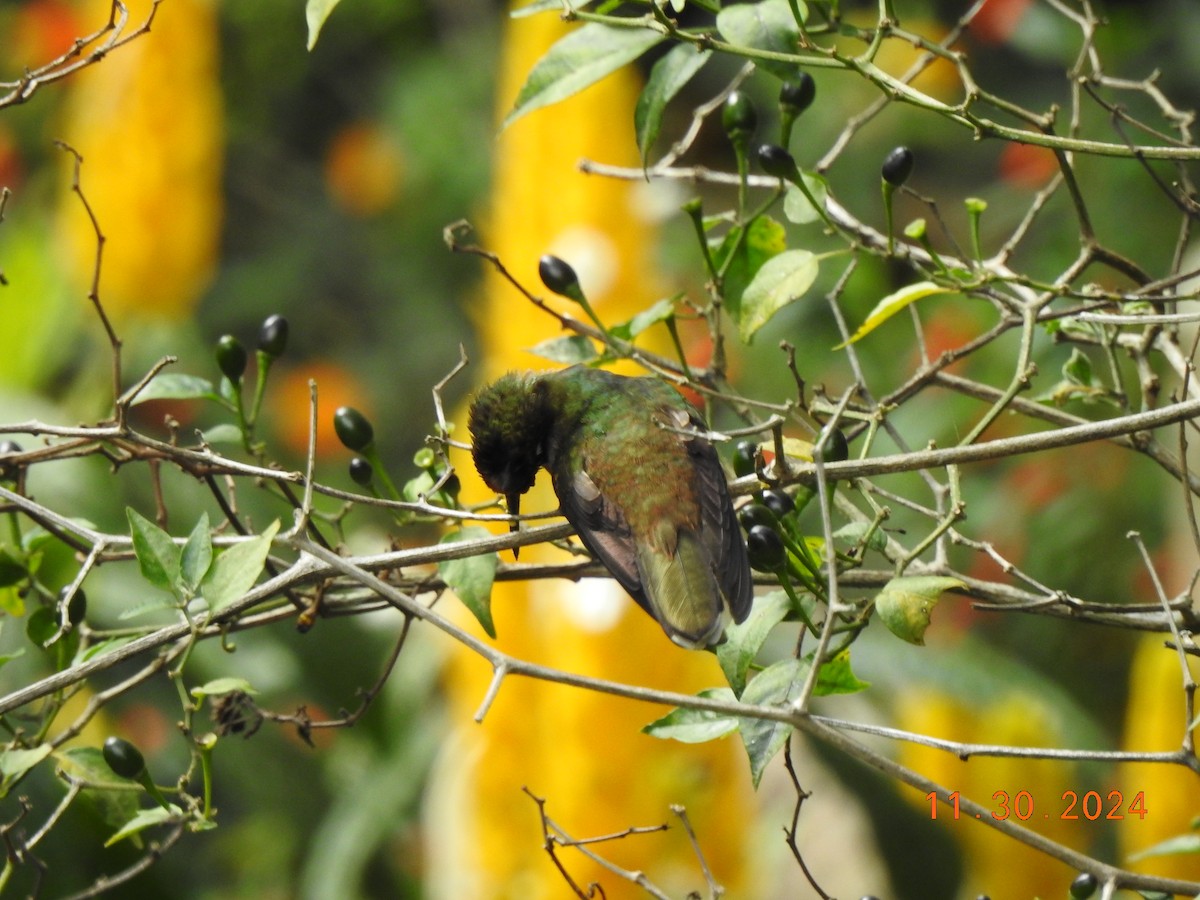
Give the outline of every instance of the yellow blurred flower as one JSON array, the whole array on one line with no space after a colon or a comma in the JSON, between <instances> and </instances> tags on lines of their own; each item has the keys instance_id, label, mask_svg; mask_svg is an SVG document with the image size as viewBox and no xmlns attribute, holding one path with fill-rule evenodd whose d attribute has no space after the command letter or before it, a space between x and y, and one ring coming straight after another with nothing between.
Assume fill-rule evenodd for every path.
<instances>
[{"instance_id":1,"label":"yellow blurred flower","mask_svg":"<svg viewBox=\"0 0 1200 900\"><path fill-rule=\"evenodd\" d=\"M747 894L753 800L744 752L737 738L699 746L660 741L639 733L662 709L587 691L525 679L507 679L481 726L471 723L493 673L476 655L457 649L445 673L452 720L458 727L444 754L427 801L432 896L531 899L565 896L569 888L543 849L537 807L521 788L546 799L546 813L577 838L671 821L670 831L591 846L628 869L639 870L674 896L705 886L700 864L668 807L684 804L715 876L734 896ZM652 256L654 234L635 201L639 186L581 174L575 168L580 157L597 156L616 164L637 165L633 136L613 123L630 120L639 87L632 71L623 71L556 106L536 111L504 132L498 141L493 202L482 240L524 284L546 296L536 275L539 255L552 251L572 264L600 317L615 323L661 297ZM681 650L610 580L496 584L492 609L504 651L578 674L691 693L723 682L712 655ZM489 271L475 314L485 352L478 378L486 381L507 370L548 366L524 350L561 332L554 321L527 302L513 287ZM538 15L508 23L499 98L508 104L533 63L566 27L554 16ZM643 891L569 849L560 855L579 885L601 882L608 898L645 895ZM467 503L490 498L464 454L457 461ZM522 505L524 510L554 509L557 502L543 477ZM522 551L521 562L564 558L561 550L535 546ZM573 316L579 309L551 297Z\"/></svg>"},{"instance_id":2,"label":"yellow blurred flower","mask_svg":"<svg viewBox=\"0 0 1200 900\"><path fill-rule=\"evenodd\" d=\"M1132 763L1121 766L1120 786L1128 806L1140 792L1144 797L1145 816L1126 814L1120 825L1121 864L1137 870L1161 876L1195 880L1200 879L1200 859L1195 854L1155 856L1130 864L1127 857L1174 837L1197 833L1191 825L1200 814L1200 782L1194 772L1180 766ZM1180 748L1186 724L1182 673L1177 651L1164 647L1164 636L1155 634L1141 638L1133 658L1130 675L1123 750L1169 752ZM1189 656L1192 679L1200 679L1200 662Z\"/></svg>"},{"instance_id":3,"label":"yellow blurred flower","mask_svg":"<svg viewBox=\"0 0 1200 900\"><path fill-rule=\"evenodd\" d=\"M902 743L899 761L944 786L987 807L992 813L1080 851L1086 850L1092 838L1088 821L1063 819L1065 790L1085 794L1074 765L1063 761L1014 757L977 757L964 761L948 752L931 747ZM1062 732L1051 711L1037 697L1013 692L979 708L924 686L903 696L897 708L899 724L904 730L953 741L1033 747L1060 746L1056 738ZM983 894L1016 898L1061 896L1071 875L1059 862L963 813L956 822L950 807L938 805L937 817L960 843L964 863L964 878L958 896L973 897ZM931 801L906 790L905 794L931 816Z\"/></svg>"},{"instance_id":4,"label":"yellow blurred flower","mask_svg":"<svg viewBox=\"0 0 1200 900\"><path fill-rule=\"evenodd\" d=\"M152 29L69 80L65 115L58 134L84 157L82 187L105 236L100 293L107 312L116 318L135 315L173 320L188 316L208 282L217 252L222 207L221 186L224 132L219 84L216 8L213 0L173 0L160 6ZM96 251L96 236L66 177L60 211L68 266L82 288L90 286ZM82 0L78 20L94 28L108 20L111 0ZM129 0L130 29L144 21L151 7L150 0Z\"/></svg>"}]
</instances>

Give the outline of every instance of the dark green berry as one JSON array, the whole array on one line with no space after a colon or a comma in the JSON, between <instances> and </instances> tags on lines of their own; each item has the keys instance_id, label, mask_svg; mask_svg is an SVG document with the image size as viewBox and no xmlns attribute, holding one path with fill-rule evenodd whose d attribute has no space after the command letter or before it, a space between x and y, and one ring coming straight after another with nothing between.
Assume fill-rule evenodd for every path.
<instances>
[{"instance_id":1,"label":"dark green berry","mask_svg":"<svg viewBox=\"0 0 1200 900\"><path fill-rule=\"evenodd\" d=\"M461 489L461 481L459 477L456 473L451 473L447 478L443 484L441 490L445 494L452 499L457 499Z\"/></svg>"},{"instance_id":2,"label":"dark green berry","mask_svg":"<svg viewBox=\"0 0 1200 900\"><path fill-rule=\"evenodd\" d=\"M144 758L140 751L132 744L125 740L111 735L105 740L102 751L104 759L112 771L119 776L129 779L136 779L144 772L145 768Z\"/></svg>"},{"instance_id":3,"label":"dark green berry","mask_svg":"<svg viewBox=\"0 0 1200 900\"><path fill-rule=\"evenodd\" d=\"M69 600L67 610L67 618L71 625L78 625L85 619L87 606L87 598L83 588L78 588ZM64 586L58 593L58 602L60 607L67 598L69 586Z\"/></svg>"},{"instance_id":4,"label":"dark green berry","mask_svg":"<svg viewBox=\"0 0 1200 900\"><path fill-rule=\"evenodd\" d=\"M848 458L849 454L848 444L844 434L840 429L835 428L827 436L822 447L822 461L827 462L839 462Z\"/></svg>"},{"instance_id":5,"label":"dark green berry","mask_svg":"<svg viewBox=\"0 0 1200 900\"><path fill-rule=\"evenodd\" d=\"M881 174L884 181L894 186L899 186L906 182L914 169L914 157L912 151L904 146L897 146L886 156L881 168Z\"/></svg>"},{"instance_id":6,"label":"dark green berry","mask_svg":"<svg viewBox=\"0 0 1200 900\"><path fill-rule=\"evenodd\" d=\"M791 181L795 180L798 176L798 170L793 156L782 146L768 143L760 145L757 151L758 162L763 171L769 175Z\"/></svg>"},{"instance_id":7,"label":"dark green berry","mask_svg":"<svg viewBox=\"0 0 1200 900\"><path fill-rule=\"evenodd\" d=\"M1098 886L1098 880L1095 875L1088 873L1081 873L1072 882L1069 888L1069 896L1075 900L1085 900L1093 896Z\"/></svg>"},{"instance_id":8,"label":"dark green berry","mask_svg":"<svg viewBox=\"0 0 1200 900\"><path fill-rule=\"evenodd\" d=\"M753 502L742 507L737 513L738 521L744 531L749 532L755 525L762 525L774 529L778 523L777 517L764 504Z\"/></svg>"},{"instance_id":9,"label":"dark green berry","mask_svg":"<svg viewBox=\"0 0 1200 900\"><path fill-rule=\"evenodd\" d=\"M373 477L373 467L366 459L356 456L350 460L349 467L349 475L354 482L364 487L371 484Z\"/></svg>"},{"instance_id":10,"label":"dark green berry","mask_svg":"<svg viewBox=\"0 0 1200 900\"><path fill-rule=\"evenodd\" d=\"M547 254L540 257L538 266L539 276L546 287L554 293L577 301L583 294L575 271L568 263L559 257Z\"/></svg>"},{"instance_id":11,"label":"dark green berry","mask_svg":"<svg viewBox=\"0 0 1200 900\"><path fill-rule=\"evenodd\" d=\"M795 503L792 497L782 490L763 491L762 502L777 518L782 519L795 510Z\"/></svg>"},{"instance_id":12,"label":"dark green berry","mask_svg":"<svg viewBox=\"0 0 1200 900\"><path fill-rule=\"evenodd\" d=\"M283 315L273 314L265 319L260 328L258 340L258 349L273 359L281 356L285 352L288 338L288 321Z\"/></svg>"},{"instance_id":13,"label":"dark green berry","mask_svg":"<svg viewBox=\"0 0 1200 900\"><path fill-rule=\"evenodd\" d=\"M235 385L241 382L248 359L246 351L238 339L232 335L226 334L218 339L215 354L219 369L226 378Z\"/></svg>"},{"instance_id":14,"label":"dark green berry","mask_svg":"<svg viewBox=\"0 0 1200 900\"><path fill-rule=\"evenodd\" d=\"M358 410L344 405L336 410L334 416L334 424L336 433L339 439L348 449L358 452L362 451L373 442L373 428L369 420Z\"/></svg>"},{"instance_id":15,"label":"dark green berry","mask_svg":"<svg viewBox=\"0 0 1200 900\"><path fill-rule=\"evenodd\" d=\"M775 572L783 565L786 558L786 550L779 534L773 529L764 525L754 525L748 532L746 541L749 560L751 567L759 571L768 572Z\"/></svg>"},{"instance_id":16,"label":"dark green berry","mask_svg":"<svg viewBox=\"0 0 1200 900\"><path fill-rule=\"evenodd\" d=\"M812 103L815 97L815 82L807 72L802 72L795 80L782 83L779 94L779 105L788 115L797 116L804 112Z\"/></svg>"},{"instance_id":17,"label":"dark green berry","mask_svg":"<svg viewBox=\"0 0 1200 900\"><path fill-rule=\"evenodd\" d=\"M740 91L733 91L726 100L722 112L722 124L727 135L733 143L745 142L752 136L757 127L757 111L751 99Z\"/></svg>"},{"instance_id":18,"label":"dark green berry","mask_svg":"<svg viewBox=\"0 0 1200 900\"><path fill-rule=\"evenodd\" d=\"M733 456L732 463L735 474L738 478L756 474L757 445L749 441L741 441L736 445Z\"/></svg>"}]
</instances>

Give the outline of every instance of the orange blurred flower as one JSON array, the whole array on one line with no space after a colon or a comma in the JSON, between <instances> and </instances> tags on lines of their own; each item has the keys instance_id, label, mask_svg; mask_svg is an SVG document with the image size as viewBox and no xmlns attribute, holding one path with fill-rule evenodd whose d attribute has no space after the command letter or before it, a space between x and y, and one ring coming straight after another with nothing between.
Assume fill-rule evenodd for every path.
<instances>
[{"instance_id":1,"label":"orange blurred flower","mask_svg":"<svg viewBox=\"0 0 1200 900\"><path fill-rule=\"evenodd\" d=\"M1053 151L1036 145L1013 143L1007 143L1002 150L998 164L999 175L1006 182L1014 186L1033 190L1041 187L1052 178L1058 170L1058 163Z\"/></svg>"},{"instance_id":2,"label":"orange blurred flower","mask_svg":"<svg viewBox=\"0 0 1200 900\"><path fill-rule=\"evenodd\" d=\"M396 201L403 181L404 163L402 152L396 141L378 124L370 122L358 122L343 128L334 138L328 150L325 161L325 178L328 189L337 203L350 214L363 217L378 214Z\"/></svg>"},{"instance_id":3,"label":"orange blurred flower","mask_svg":"<svg viewBox=\"0 0 1200 900\"><path fill-rule=\"evenodd\" d=\"M339 406L348 405L368 415L367 400L368 392L355 376L345 368L333 362L318 360L296 367L287 367L277 364L272 368L264 402L264 412L281 443L291 452L301 456L307 453L309 441L310 401L309 379L316 382L318 393L318 411L316 425L316 451L319 460L341 459L346 452L336 434L333 424L333 413ZM253 378L248 376L247 392L252 388Z\"/></svg>"}]
</instances>

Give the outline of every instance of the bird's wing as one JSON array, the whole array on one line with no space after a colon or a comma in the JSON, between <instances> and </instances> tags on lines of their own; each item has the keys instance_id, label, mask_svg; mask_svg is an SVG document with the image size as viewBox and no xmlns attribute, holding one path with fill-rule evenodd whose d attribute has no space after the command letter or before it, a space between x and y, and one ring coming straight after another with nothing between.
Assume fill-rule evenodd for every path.
<instances>
[{"instance_id":1,"label":"bird's wing","mask_svg":"<svg viewBox=\"0 0 1200 900\"><path fill-rule=\"evenodd\" d=\"M647 601L637 562L636 547L627 521L622 513L599 489L582 467L576 474L556 476L552 479L562 513L575 528L584 545L603 563L620 584L647 613L654 615Z\"/></svg>"},{"instance_id":2,"label":"bird's wing","mask_svg":"<svg viewBox=\"0 0 1200 900\"><path fill-rule=\"evenodd\" d=\"M700 438L694 438L688 442L688 451L698 483L698 494L701 506L700 536L715 567L715 574L735 622L741 623L749 614L753 599L753 585L746 548L732 505L726 475L715 450L709 442ZM692 417L692 425L701 431L705 428L704 424Z\"/></svg>"}]
</instances>

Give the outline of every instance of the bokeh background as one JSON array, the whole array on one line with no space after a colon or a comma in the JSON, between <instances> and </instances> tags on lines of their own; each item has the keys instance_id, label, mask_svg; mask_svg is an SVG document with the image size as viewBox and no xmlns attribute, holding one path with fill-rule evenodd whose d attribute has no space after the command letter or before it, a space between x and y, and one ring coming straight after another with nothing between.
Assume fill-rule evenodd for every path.
<instances>
[{"instance_id":1,"label":"bokeh background","mask_svg":"<svg viewBox=\"0 0 1200 900\"><path fill-rule=\"evenodd\" d=\"M680 207L692 188L606 181L576 172L578 158L636 165L631 111L644 70L630 69L563 105L535 113L500 136L497 126L533 62L564 29L551 13L510 20L502 3L343 0L308 53L302 3L163 0L150 33L0 115L0 182L13 192L0 227L0 421L95 422L109 409L109 347L88 298L96 236L72 187L68 144L82 154L81 185L106 237L99 294L123 339L127 381L170 353L179 371L217 378L212 346L226 332L252 346L260 321L277 312L290 320L289 350L273 371L264 410L267 451L285 466L301 466L308 439L308 379L319 388L318 478L351 488L329 414L344 403L370 414L382 452L401 479L435 421L430 389L467 352L473 364L445 390L456 419L471 387L507 369L548 365L524 351L556 328L476 260L447 251L441 229L464 216L529 287L538 255L552 250L574 262L601 314L618 320L676 290L703 291L698 252ZM547 799L547 812L576 837L671 820L667 836L634 836L604 847L680 896L704 882L668 804L687 805L708 860L733 897L810 897L781 837L795 799L781 769L755 794L736 737L703 748L656 741L637 731L660 711L537 683L508 686L482 726L470 721L491 675L486 665L428 634L409 643L380 698L354 728L318 733L311 748L284 727L222 740L217 754L219 830L185 838L123 897L568 897L542 846L536 806L521 786ZM925 649L869 632L856 650L856 672L874 687L823 709L957 740L1089 748L1172 749L1183 716L1176 659L1153 638L1031 617L978 613L960 600L941 606ZM1194 564L1167 480L1130 454L1102 446L992 464L968 483L971 524L1010 560L1084 597L1124 602L1153 596L1125 531L1140 529L1176 593ZM814 797L804 806L799 840L819 881L838 896L1027 898L1063 895L1074 873L967 822L931 821L929 802L819 748L796 743L799 777ZM713 660L665 645L657 628L603 582L497 589L496 622L507 650L568 669L685 692L721 683ZM827 174L844 205L881 224L877 163L894 144L909 144L919 159L913 186L942 203L953 226L964 195L986 198L993 236L1011 228L1053 170L1044 155L1019 145L981 144L939 120L892 108L863 131ZM1057 812L1063 790L1145 791L1149 816L1119 824L1051 821L1048 835L1112 860L1176 834L1200 808L1196 781L1157 769L972 761L903 745L890 750L934 779L980 797L1024 790ZM237 636L235 654L208 647L193 660L196 681L232 672L251 681L268 707L332 716L378 675L399 622L387 614L322 623L305 636L284 625ZM967 45L979 81L1037 109L1059 100L1077 39L1047 3L989 0ZM1190 45L1200 13L1188 0L1109 4L1100 46L1113 72L1136 78L1161 67L1163 88L1181 108L1196 105L1200 59ZM780 401L793 389L776 346L783 337L797 346L805 378L839 392L849 381L828 307L816 302L790 306L748 347L731 348L733 377L746 393ZM1080 170L1106 187L1089 195L1096 230L1149 268L1167 265L1178 216L1137 166L1087 162ZM6 0L0 7L4 79L48 60L108 20L106 0ZM124 531L124 507L153 508L148 479L92 460L57 465L32 483L38 494L111 531ZM110 731L135 739L164 783L183 766L169 684L160 680L109 705L79 740L97 746ZM55 896L79 889L138 856L128 844L104 850L100 817L73 808L42 848ZM791 149L811 166L875 89L844 74L816 73L818 96ZM1050 204L1018 261L1027 271L1056 273L1079 240L1068 206ZM931 353L962 344L986 326L988 311L934 300L923 309ZM100 570L88 585L94 625L115 627L143 589L133 572ZM890 324L860 350L871 377L889 384L916 364L908 331ZM436 539L436 531L396 533L387 519L359 509L345 522L347 542L360 552ZM165 435L167 416L188 432L223 420L204 403L160 401L137 407L137 427ZM912 443L953 434L972 413L968 401L942 401L911 408ZM735 72L734 63L712 65L671 108L663 143ZM906 275L872 263L846 298L846 317L855 322ZM937 36L966 4L898 2L906 27ZM163 487L181 533L207 501L198 486L170 476ZM709 123L691 161L728 169L733 156L719 128ZM568 864L581 884L602 877L609 898L643 894L573 855ZM1000 352L970 364L971 377L1003 384L1009 361ZM761 75L745 85L770 123L777 82ZM1153 863L1160 873L1200 878L1195 856ZM59 790L49 770L22 784L22 792L53 799ZM41 671L29 658L0 672L6 690ZM935 95L955 83L935 66L919 85ZM1054 373L1067 355L1047 342L1037 363ZM683 334L696 362L710 352L701 334ZM974 575L998 575L985 558L963 560ZM74 563L63 553L48 562L69 582ZM875 4L841 4L869 23ZM131 23L143 21L149 4L130 2ZM485 496L463 470L467 496ZM832 268L812 294L832 288Z\"/></svg>"}]
</instances>

